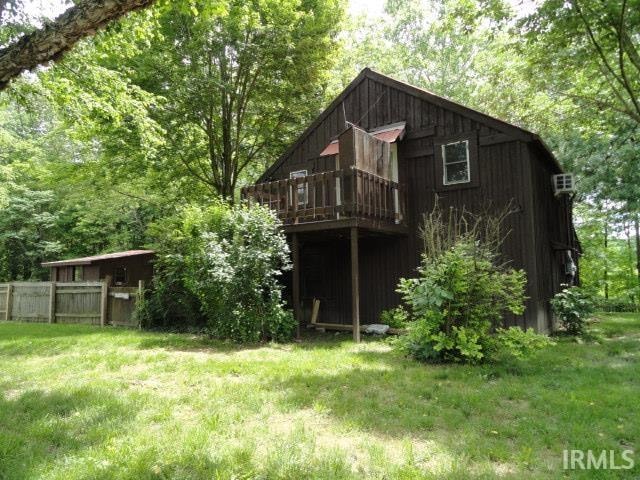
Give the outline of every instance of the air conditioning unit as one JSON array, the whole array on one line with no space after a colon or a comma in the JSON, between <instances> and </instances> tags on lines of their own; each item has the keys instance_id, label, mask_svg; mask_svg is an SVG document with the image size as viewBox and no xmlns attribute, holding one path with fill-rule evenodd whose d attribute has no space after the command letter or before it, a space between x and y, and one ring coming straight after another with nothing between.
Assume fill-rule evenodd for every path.
<instances>
[{"instance_id":1,"label":"air conditioning unit","mask_svg":"<svg viewBox=\"0 0 640 480\"><path fill-rule=\"evenodd\" d=\"M573 174L569 173L564 173L562 174L557 174L552 176L553 187L555 195L559 195L565 193L575 193L575 185L574 178Z\"/></svg>"}]
</instances>

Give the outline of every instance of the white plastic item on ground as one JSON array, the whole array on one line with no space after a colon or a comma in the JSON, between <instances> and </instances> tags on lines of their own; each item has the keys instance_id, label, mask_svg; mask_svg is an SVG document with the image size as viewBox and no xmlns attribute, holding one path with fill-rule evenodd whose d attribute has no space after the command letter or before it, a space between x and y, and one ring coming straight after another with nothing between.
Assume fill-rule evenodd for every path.
<instances>
[{"instance_id":1,"label":"white plastic item on ground","mask_svg":"<svg viewBox=\"0 0 640 480\"><path fill-rule=\"evenodd\" d=\"M369 324L371 325L366 325L364 331L366 334L370 334L385 335L389 330L389 325L381 324Z\"/></svg>"}]
</instances>

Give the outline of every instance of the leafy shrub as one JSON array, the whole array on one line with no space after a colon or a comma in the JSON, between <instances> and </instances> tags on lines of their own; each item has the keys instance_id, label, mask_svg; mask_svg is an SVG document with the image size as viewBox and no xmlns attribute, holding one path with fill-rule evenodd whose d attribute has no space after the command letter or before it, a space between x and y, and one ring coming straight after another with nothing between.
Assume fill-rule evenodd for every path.
<instances>
[{"instance_id":1,"label":"leafy shrub","mask_svg":"<svg viewBox=\"0 0 640 480\"><path fill-rule=\"evenodd\" d=\"M520 359L529 356L539 350L555 344L548 336L537 334L534 330L530 328L525 331L517 327L511 327L506 329L498 328L487 344L487 358L493 361L499 361L512 358Z\"/></svg>"},{"instance_id":2,"label":"leafy shrub","mask_svg":"<svg viewBox=\"0 0 640 480\"><path fill-rule=\"evenodd\" d=\"M563 330L568 334L573 335L582 335L585 331L585 322L594 311L594 304L592 296L589 292L582 288L574 286L564 289L555 295L551 302L552 309Z\"/></svg>"},{"instance_id":3,"label":"leafy shrub","mask_svg":"<svg viewBox=\"0 0 640 480\"><path fill-rule=\"evenodd\" d=\"M532 332L520 338L510 330L493 333L501 322L504 313L522 314L524 310L526 276L524 271L510 268L500 260L499 247L506 236L501 225L510 212L509 207L497 215L473 215L465 211L459 212L452 210L446 219L437 206L432 213L425 215L422 233L425 248L417 278L399 280L398 290L409 310L408 334L397 341L399 348L412 357L424 361L478 362L486 359L488 353L495 352L500 348L512 351L516 355L523 355L546 342Z\"/></svg>"},{"instance_id":4,"label":"leafy shrub","mask_svg":"<svg viewBox=\"0 0 640 480\"><path fill-rule=\"evenodd\" d=\"M283 270L290 268L288 246L277 219L268 209L258 206L230 206L221 203L207 208L188 207L176 218L162 226L158 250L159 258L155 283L156 308L151 308L156 323L169 322L177 318L166 318L158 308L163 306L179 318L181 313L193 323L203 325L212 336L242 342L251 342L268 339L282 341L290 339L296 326L291 312L284 309L278 277ZM159 294L168 298L157 299Z\"/></svg>"},{"instance_id":5,"label":"leafy shrub","mask_svg":"<svg viewBox=\"0 0 640 480\"><path fill-rule=\"evenodd\" d=\"M520 315L524 310L524 289L526 278L523 271L503 268L497 264L495 254L488 248L470 239L461 239L450 250L435 258L424 256L417 279L401 279L398 289L406 303L410 307L412 318L416 320L410 324L408 334L402 341L404 350L417 359L427 361L456 361L477 362L484 357L483 350L492 329L501 319L505 310Z\"/></svg>"},{"instance_id":6,"label":"leafy shrub","mask_svg":"<svg viewBox=\"0 0 640 480\"><path fill-rule=\"evenodd\" d=\"M402 306L398 306L398 307L391 309L386 310L381 313L380 318L380 323L388 325L392 328L401 329L406 328L408 320L408 313Z\"/></svg>"}]
</instances>

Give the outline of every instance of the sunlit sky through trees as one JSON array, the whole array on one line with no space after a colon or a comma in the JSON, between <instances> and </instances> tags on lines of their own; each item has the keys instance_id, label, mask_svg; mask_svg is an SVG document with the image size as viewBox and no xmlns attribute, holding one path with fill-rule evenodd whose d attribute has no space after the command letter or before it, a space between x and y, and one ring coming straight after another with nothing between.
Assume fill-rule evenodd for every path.
<instances>
[{"instance_id":1,"label":"sunlit sky through trees","mask_svg":"<svg viewBox=\"0 0 640 480\"><path fill-rule=\"evenodd\" d=\"M30 0L26 2L26 11L35 18L43 16L47 18L53 18L63 12L70 5L63 0ZM372 17L383 15L385 0L349 0L349 12L354 15L365 14ZM507 0L514 8L520 17L535 11L536 0Z\"/></svg>"}]
</instances>

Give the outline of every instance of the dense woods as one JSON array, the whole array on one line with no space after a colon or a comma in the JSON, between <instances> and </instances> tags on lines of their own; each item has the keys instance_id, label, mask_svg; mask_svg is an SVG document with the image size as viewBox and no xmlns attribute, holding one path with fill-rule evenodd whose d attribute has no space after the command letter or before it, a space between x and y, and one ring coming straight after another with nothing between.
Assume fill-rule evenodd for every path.
<instances>
[{"instance_id":1,"label":"dense woods","mask_svg":"<svg viewBox=\"0 0 640 480\"><path fill-rule=\"evenodd\" d=\"M344 2L338 0L162 1L118 19L92 36L94 28L84 28L85 39L77 42L59 61L12 81L0 94L0 280L42 278L46 273L38 266L43 259L94 254L111 250L153 246L173 215L185 206L206 207L217 198L236 203L240 187L253 181L365 65L539 133L565 167L578 176L577 210L578 232L584 252L580 280L612 303L639 303L640 136L640 0L609 0L602 2L546 0L526 10L519 3L500 0L386 0L383 16L352 15ZM0 86L8 80L1 62L19 46L38 39L43 24L26 1L0 1ZM48 58L32 58L20 70L60 56L55 53ZM77 8L103 2L78 2ZM151 2L115 2L143 6Z\"/></svg>"}]
</instances>

